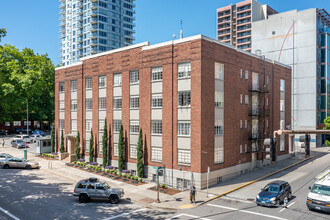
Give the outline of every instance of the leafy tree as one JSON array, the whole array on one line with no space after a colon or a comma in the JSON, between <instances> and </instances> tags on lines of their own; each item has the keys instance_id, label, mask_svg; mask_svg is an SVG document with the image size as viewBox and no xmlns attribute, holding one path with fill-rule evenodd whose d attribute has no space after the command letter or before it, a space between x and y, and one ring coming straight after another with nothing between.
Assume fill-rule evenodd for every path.
<instances>
[{"instance_id":1,"label":"leafy tree","mask_svg":"<svg viewBox=\"0 0 330 220\"><path fill-rule=\"evenodd\" d=\"M118 167L120 174L124 168L125 163L124 158L124 144L123 129L123 125L121 125L120 133L119 133L118 150L119 155L118 162Z\"/></svg>"},{"instance_id":2,"label":"leafy tree","mask_svg":"<svg viewBox=\"0 0 330 220\"><path fill-rule=\"evenodd\" d=\"M141 127L139 134L138 144L137 149L137 165L138 177L142 178L144 177L144 173L143 156L143 140L142 133L142 129Z\"/></svg>"},{"instance_id":3,"label":"leafy tree","mask_svg":"<svg viewBox=\"0 0 330 220\"><path fill-rule=\"evenodd\" d=\"M6 33L6 29L4 28L0 28L0 41L1 43L1 38L5 37L7 32Z\"/></svg>"},{"instance_id":4,"label":"leafy tree","mask_svg":"<svg viewBox=\"0 0 330 220\"><path fill-rule=\"evenodd\" d=\"M108 144L107 129L107 121L105 117L105 119L104 128L102 141L103 153L103 166L104 168L107 164L107 155L108 157L107 149L108 145L107 142Z\"/></svg>"},{"instance_id":5,"label":"leafy tree","mask_svg":"<svg viewBox=\"0 0 330 220\"><path fill-rule=\"evenodd\" d=\"M75 152L76 156L76 160L80 159L80 135L78 130L77 139Z\"/></svg>"},{"instance_id":6,"label":"leafy tree","mask_svg":"<svg viewBox=\"0 0 330 220\"><path fill-rule=\"evenodd\" d=\"M323 129L326 130L330 130L330 116L328 117L325 119L324 120L325 127L324 125ZM328 140L325 141L326 146L330 147L330 141Z\"/></svg>"},{"instance_id":7,"label":"leafy tree","mask_svg":"<svg viewBox=\"0 0 330 220\"><path fill-rule=\"evenodd\" d=\"M94 146L93 133L91 129L90 147L89 145L89 163L92 163L94 159Z\"/></svg>"},{"instance_id":8,"label":"leafy tree","mask_svg":"<svg viewBox=\"0 0 330 220\"><path fill-rule=\"evenodd\" d=\"M61 136L60 149L60 153L64 153L64 142L63 129L61 132Z\"/></svg>"},{"instance_id":9,"label":"leafy tree","mask_svg":"<svg viewBox=\"0 0 330 220\"><path fill-rule=\"evenodd\" d=\"M44 55L35 54L32 49L25 48L21 51L10 45L0 45L0 113L0 123L7 122L18 121L26 119L26 105L29 104L29 119L36 121L54 121L54 102L55 68L48 56Z\"/></svg>"},{"instance_id":10,"label":"leafy tree","mask_svg":"<svg viewBox=\"0 0 330 220\"><path fill-rule=\"evenodd\" d=\"M55 127L53 122L51 130L51 153L54 153L55 151Z\"/></svg>"}]
</instances>

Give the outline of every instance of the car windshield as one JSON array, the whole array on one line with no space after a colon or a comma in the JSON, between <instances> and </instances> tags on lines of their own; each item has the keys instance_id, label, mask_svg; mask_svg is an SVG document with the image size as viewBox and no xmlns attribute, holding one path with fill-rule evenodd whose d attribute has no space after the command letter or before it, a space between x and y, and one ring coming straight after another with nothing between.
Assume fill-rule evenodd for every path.
<instances>
[{"instance_id":1,"label":"car windshield","mask_svg":"<svg viewBox=\"0 0 330 220\"><path fill-rule=\"evenodd\" d=\"M25 143L21 140L18 140L15 142L20 143Z\"/></svg>"},{"instance_id":2,"label":"car windshield","mask_svg":"<svg viewBox=\"0 0 330 220\"><path fill-rule=\"evenodd\" d=\"M103 184L104 189L110 189L110 186L106 183Z\"/></svg>"},{"instance_id":3,"label":"car windshield","mask_svg":"<svg viewBox=\"0 0 330 220\"><path fill-rule=\"evenodd\" d=\"M311 192L323 195L330 196L330 187L328 186L318 184L314 184L312 189Z\"/></svg>"},{"instance_id":4,"label":"car windshield","mask_svg":"<svg viewBox=\"0 0 330 220\"><path fill-rule=\"evenodd\" d=\"M273 185L267 185L263 190L264 192L277 193L278 193L279 189L279 186Z\"/></svg>"}]
</instances>

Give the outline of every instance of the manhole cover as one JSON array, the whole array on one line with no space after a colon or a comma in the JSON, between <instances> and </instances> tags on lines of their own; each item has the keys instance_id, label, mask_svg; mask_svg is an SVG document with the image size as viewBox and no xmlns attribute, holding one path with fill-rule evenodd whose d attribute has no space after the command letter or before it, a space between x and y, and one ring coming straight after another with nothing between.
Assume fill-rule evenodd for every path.
<instances>
[{"instance_id":1,"label":"manhole cover","mask_svg":"<svg viewBox=\"0 0 330 220\"><path fill-rule=\"evenodd\" d=\"M254 201L256 199L251 198L248 198L247 201Z\"/></svg>"}]
</instances>

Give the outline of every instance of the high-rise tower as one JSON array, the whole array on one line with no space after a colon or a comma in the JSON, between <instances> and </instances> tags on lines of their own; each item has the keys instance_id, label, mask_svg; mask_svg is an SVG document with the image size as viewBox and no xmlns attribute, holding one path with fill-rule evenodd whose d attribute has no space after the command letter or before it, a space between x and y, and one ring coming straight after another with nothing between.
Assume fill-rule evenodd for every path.
<instances>
[{"instance_id":1,"label":"high-rise tower","mask_svg":"<svg viewBox=\"0 0 330 220\"><path fill-rule=\"evenodd\" d=\"M121 47L127 46L132 44L134 40L134 14L135 0L60 0L60 63L63 65L68 65L79 61L81 57L87 56Z\"/></svg>"}]
</instances>

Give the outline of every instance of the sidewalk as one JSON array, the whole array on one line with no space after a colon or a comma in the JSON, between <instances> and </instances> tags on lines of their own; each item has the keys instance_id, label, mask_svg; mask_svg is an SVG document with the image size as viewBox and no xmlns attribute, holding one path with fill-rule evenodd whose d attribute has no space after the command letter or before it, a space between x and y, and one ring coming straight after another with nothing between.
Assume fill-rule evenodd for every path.
<instances>
[{"instance_id":1,"label":"sidewalk","mask_svg":"<svg viewBox=\"0 0 330 220\"><path fill-rule=\"evenodd\" d=\"M153 183L149 183L137 186L118 181L71 167L66 166L64 161L47 160L37 157L28 151L28 159L32 159L38 162L41 166L41 171L46 172L71 181L74 183L82 179L92 177L96 177L107 182L112 186L117 187L124 188L125 194L125 198L130 198L132 202L136 202L141 203L150 208L159 208L169 210L174 210L193 207L203 203L212 197L222 194L249 182L257 179L275 171L281 169L298 162L304 160L304 155L298 153L296 157L294 157L284 160L279 163L249 172L226 182L210 187L208 191L209 195L209 198L206 197L206 190L198 191L196 197L196 204L190 204L189 197L189 191L180 192L174 195L169 195L161 193L159 194L161 203L156 203L157 192L146 189L156 185ZM23 157L23 151L7 146L4 148L0 147L0 153L8 153L16 157ZM312 151L312 156L316 156L327 153L329 148L322 149L318 148L317 151ZM48 166L52 164L52 167Z\"/></svg>"}]
</instances>

